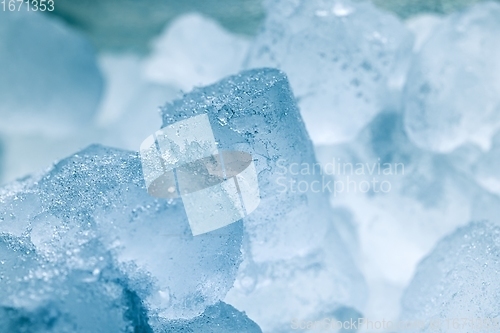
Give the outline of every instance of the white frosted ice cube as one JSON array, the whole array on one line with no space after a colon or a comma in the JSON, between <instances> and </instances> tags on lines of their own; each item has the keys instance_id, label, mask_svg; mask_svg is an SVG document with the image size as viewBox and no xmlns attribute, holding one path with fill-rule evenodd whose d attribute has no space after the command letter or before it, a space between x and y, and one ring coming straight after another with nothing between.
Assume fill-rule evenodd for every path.
<instances>
[{"instance_id":1,"label":"white frosted ice cube","mask_svg":"<svg viewBox=\"0 0 500 333\"><path fill-rule=\"evenodd\" d=\"M412 62L405 89L404 100L405 127L411 140L420 147L431 151L447 153L466 143L474 143L486 150L490 149L492 136L500 129L500 66L498 60L500 56L500 40L497 36L500 32L500 5L493 2L477 4L466 10L449 16L435 27L431 35L422 45Z\"/></svg>"},{"instance_id":2,"label":"white frosted ice cube","mask_svg":"<svg viewBox=\"0 0 500 333\"><path fill-rule=\"evenodd\" d=\"M232 34L223 29L217 22L197 14L188 14L178 18L167 27L154 43L152 54L146 59L144 67L146 77L153 82L173 85L185 91L189 90L196 86L211 84L228 75L236 73L240 70L248 49L249 42L243 37Z\"/></svg>"},{"instance_id":3,"label":"white frosted ice cube","mask_svg":"<svg viewBox=\"0 0 500 333\"><path fill-rule=\"evenodd\" d=\"M330 144L351 140L378 113L384 109L403 84L406 70L412 47L412 35L397 18L376 8L369 2L360 2L345 0L307 0L297 1L267 1L267 18L262 31L252 44L246 66L250 68L263 67L277 67L286 73L297 98L301 112L312 140L318 144Z\"/></svg>"},{"instance_id":4,"label":"white frosted ice cube","mask_svg":"<svg viewBox=\"0 0 500 333\"><path fill-rule=\"evenodd\" d=\"M406 290L402 302L403 311L401 316L401 320L412 321L421 321L425 324L422 330L408 330L408 332L440 332L477 333L489 331L497 331L500 324L498 315L500 311L498 296L500 292L500 284L498 278L498 272L500 268L500 228L495 223L481 222L476 222L463 227L441 240L429 255L419 264L415 276Z\"/></svg>"}]
</instances>

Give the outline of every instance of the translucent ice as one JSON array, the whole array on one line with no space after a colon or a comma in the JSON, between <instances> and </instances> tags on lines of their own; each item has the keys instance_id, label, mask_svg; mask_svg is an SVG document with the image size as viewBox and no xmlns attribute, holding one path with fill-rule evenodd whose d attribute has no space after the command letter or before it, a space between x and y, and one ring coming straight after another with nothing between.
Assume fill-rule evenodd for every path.
<instances>
[{"instance_id":1,"label":"translucent ice","mask_svg":"<svg viewBox=\"0 0 500 333\"><path fill-rule=\"evenodd\" d=\"M94 119L86 119L91 125L86 127L83 121L79 127L63 136L59 135L55 136L60 126L58 117L51 120L55 133L37 133L33 131L26 133L10 133L4 136L5 150L4 181L9 182L46 167L54 161L59 160L95 142L124 149L136 150L144 138L157 128L160 122L159 107L176 96L176 89L163 85L151 83L145 79L142 69L142 57L128 54L100 54L97 60L99 67L105 79L102 98L100 102Z\"/></svg>"},{"instance_id":2,"label":"translucent ice","mask_svg":"<svg viewBox=\"0 0 500 333\"><path fill-rule=\"evenodd\" d=\"M198 14L189 14L179 18L170 25L156 41L151 56L146 60L145 67L146 77L153 82L174 85L185 91L189 91L195 86L211 84L228 75L235 74L241 69L244 58L247 52L249 43L246 39L229 33L215 22Z\"/></svg>"},{"instance_id":3,"label":"translucent ice","mask_svg":"<svg viewBox=\"0 0 500 333\"><path fill-rule=\"evenodd\" d=\"M500 196L500 171L499 167L500 159L500 132L494 138L492 147L489 151L480 155L473 165L473 171L476 179L479 184L489 191L496 194L496 195Z\"/></svg>"},{"instance_id":4,"label":"translucent ice","mask_svg":"<svg viewBox=\"0 0 500 333\"><path fill-rule=\"evenodd\" d=\"M338 230L332 223L327 194L310 190L297 191L296 184L307 185L319 180L319 174L312 171L317 166L312 145L309 139L285 75L277 69L251 70L225 79L214 85L195 90L179 100L167 105L163 111L163 126L201 114L207 113L219 149L242 151L252 155L257 172L261 200L256 210L245 218L244 259L234 288L226 298L227 302L244 311L265 331L278 331L288 328L292 320L298 316L308 319L326 312L332 312L343 306L362 308L364 296L364 282ZM311 167L310 173L296 173L296 167L304 164Z\"/></svg>"},{"instance_id":5,"label":"translucent ice","mask_svg":"<svg viewBox=\"0 0 500 333\"><path fill-rule=\"evenodd\" d=\"M31 11L0 11L0 133L4 145L5 161L3 165L3 181L10 181L40 169L90 143L89 136L91 124L100 100L103 82L96 60L93 48L84 37L53 17Z\"/></svg>"},{"instance_id":6,"label":"translucent ice","mask_svg":"<svg viewBox=\"0 0 500 333\"><path fill-rule=\"evenodd\" d=\"M109 257L99 254L95 257L90 256L86 259L101 267L91 271L80 269L72 269L67 266L57 265L48 258L39 255L28 238L20 238L3 234L0 238L0 295L0 331L12 333L24 332L41 333L55 332L60 333L88 333L133 332L133 316L127 316L128 300L126 291L120 281L120 276L109 270ZM82 251L89 251L84 246ZM96 247L95 254L100 251Z\"/></svg>"},{"instance_id":7,"label":"translucent ice","mask_svg":"<svg viewBox=\"0 0 500 333\"><path fill-rule=\"evenodd\" d=\"M411 19L406 22L408 29L414 33L414 52L419 52L424 44L429 39L433 32L436 27L442 22L444 18L440 16L427 14L428 15L420 15Z\"/></svg>"},{"instance_id":8,"label":"translucent ice","mask_svg":"<svg viewBox=\"0 0 500 333\"><path fill-rule=\"evenodd\" d=\"M52 258L39 253L28 238L0 235L0 331L7 333L102 333L119 332L124 333L141 332L160 333L183 332L214 333L233 332L256 333L262 332L258 326L242 313L230 306L221 302L207 308L201 315L189 320L166 320L146 311L139 296L127 288L128 279L112 268L112 258L98 242L91 242L80 247L80 250L94 253L85 257L90 263L87 268L94 264L95 268L89 271L82 267L78 269L72 265L56 263Z\"/></svg>"},{"instance_id":9,"label":"translucent ice","mask_svg":"<svg viewBox=\"0 0 500 333\"><path fill-rule=\"evenodd\" d=\"M500 292L500 284L498 278L498 272L500 268L500 228L495 224L484 222L471 224L459 229L455 232L441 241L436 247L419 265L416 273L405 293L402 302L403 312L401 317L405 320L419 320L425 324L423 329L417 332L477 332L498 331L500 306L498 300Z\"/></svg>"},{"instance_id":10,"label":"translucent ice","mask_svg":"<svg viewBox=\"0 0 500 333\"><path fill-rule=\"evenodd\" d=\"M498 60L500 56L500 41L498 37L500 30L500 4L490 2L476 5L466 11L452 15L436 26L431 36L424 44L413 60L405 89L404 107L405 111L405 126L409 136L419 147L438 152L449 152L466 142L472 142L485 149L490 148L492 136L500 127L500 66Z\"/></svg>"},{"instance_id":11,"label":"translucent ice","mask_svg":"<svg viewBox=\"0 0 500 333\"><path fill-rule=\"evenodd\" d=\"M82 267L78 269L67 264L61 265L54 262L50 256L39 255L29 239L3 235L0 238L0 297L0 331L8 333L100 333L121 332L125 333L140 332L162 333L167 332L190 332L207 333L237 332L256 333L262 332L258 326L242 313L230 306L221 302L207 308L201 315L189 320L166 320L146 311L136 293L127 289L127 278L111 268L112 260L97 241L82 246L80 250L93 252L94 256L86 256L85 259L97 266L90 272Z\"/></svg>"},{"instance_id":12,"label":"translucent ice","mask_svg":"<svg viewBox=\"0 0 500 333\"><path fill-rule=\"evenodd\" d=\"M70 30L60 22L49 17L32 11L0 11L0 131L12 133L42 133L52 135L69 132L88 124L96 110L102 87L102 79L96 64L94 53L90 44L79 34Z\"/></svg>"},{"instance_id":13,"label":"translucent ice","mask_svg":"<svg viewBox=\"0 0 500 333\"><path fill-rule=\"evenodd\" d=\"M131 289L142 299L150 312L166 318L190 318L203 312L206 306L213 304L223 298L233 283L240 262L242 229L241 223L236 223L215 232L193 238L181 202L155 199L147 193L142 176L140 160L136 153L97 146L92 146L58 163L54 167L37 177L28 179L22 183L16 183L0 192L0 218L2 222L0 231L19 236L27 234L33 243L36 251L50 260L71 268L99 274L99 257L94 242L102 243L103 253L113 253L113 259L122 274L127 277Z\"/></svg>"},{"instance_id":14,"label":"translucent ice","mask_svg":"<svg viewBox=\"0 0 500 333\"><path fill-rule=\"evenodd\" d=\"M190 320L174 320L170 321L160 320L150 320L150 323L153 328L154 333L182 333L186 332L199 333L260 333L262 332L258 325L248 318L244 313L240 312L233 307L223 302L218 302L217 304L207 307L203 314Z\"/></svg>"},{"instance_id":15,"label":"translucent ice","mask_svg":"<svg viewBox=\"0 0 500 333\"><path fill-rule=\"evenodd\" d=\"M157 129L161 121L159 109L164 103L173 99L177 96L179 88L175 88L167 85L151 82L144 73L144 58L131 54L100 54L98 61L101 69L106 78L106 82L102 101L100 105L96 123L101 138L101 142L110 146L131 150L137 150L144 138Z\"/></svg>"},{"instance_id":16,"label":"translucent ice","mask_svg":"<svg viewBox=\"0 0 500 333\"><path fill-rule=\"evenodd\" d=\"M427 254L440 238L473 219L486 219L498 214L498 199L476 184L473 176L456 167L464 163L458 163L450 156L436 155L415 147L405 133L401 113L380 113L353 142L341 145L316 147L317 157L327 172L333 164L336 169L329 172L338 184L332 196L332 205L336 208L348 209L358 230L362 268L372 290L383 293L379 299L371 298L375 302L383 300L384 304L370 302L365 314L374 317L397 316L400 294L412 277L416 264Z\"/></svg>"},{"instance_id":17,"label":"translucent ice","mask_svg":"<svg viewBox=\"0 0 500 333\"><path fill-rule=\"evenodd\" d=\"M467 144L458 148L448 155L450 162L458 169L469 178L473 179L484 189L500 199L500 171L498 167L500 160L500 131L493 137L491 149L487 151L483 150L475 144Z\"/></svg>"},{"instance_id":18,"label":"translucent ice","mask_svg":"<svg viewBox=\"0 0 500 333\"><path fill-rule=\"evenodd\" d=\"M404 83L406 61L411 53L412 37L403 24L395 17L376 8L369 2L357 2L346 0L307 0L297 1L281 0L268 3L268 16L263 30L251 48L247 64L248 67L266 66L279 68L287 74L298 101L304 121L313 141L320 144L335 143L351 140L380 111L394 98L395 93Z\"/></svg>"}]
</instances>

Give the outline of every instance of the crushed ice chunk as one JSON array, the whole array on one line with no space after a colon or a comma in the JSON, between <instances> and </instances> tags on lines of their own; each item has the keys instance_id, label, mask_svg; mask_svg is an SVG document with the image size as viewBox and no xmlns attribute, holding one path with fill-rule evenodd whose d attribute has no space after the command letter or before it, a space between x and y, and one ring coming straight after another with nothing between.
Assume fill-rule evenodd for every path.
<instances>
[{"instance_id":1,"label":"crushed ice chunk","mask_svg":"<svg viewBox=\"0 0 500 333\"><path fill-rule=\"evenodd\" d=\"M425 42L429 39L433 32L439 24L443 21L443 17L436 15L428 14L417 16L406 21L406 25L410 31L414 33L415 38L413 52L419 52Z\"/></svg>"},{"instance_id":2,"label":"crushed ice chunk","mask_svg":"<svg viewBox=\"0 0 500 333\"><path fill-rule=\"evenodd\" d=\"M125 333L140 332L160 333L167 332L190 332L207 333L235 332L258 333L262 332L258 326L243 313L226 304L219 302L206 308L202 314L191 319L179 319L169 320L159 317L157 312L147 308L136 292L129 289L129 283L135 284L114 268L113 259L102 245L95 242L85 249L85 245L81 250L89 252L86 261L99 260L101 269L88 270L90 265L85 268L78 269L69 263L56 262L44 252L40 253L28 238L0 235L0 332L67 333L98 333L121 332Z\"/></svg>"},{"instance_id":3,"label":"crushed ice chunk","mask_svg":"<svg viewBox=\"0 0 500 333\"><path fill-rule=\"evenodd\" d=\"M219 149L241 151L251 154L257 171L260 196L260 203L254 212L244 219L245 233L243 246L244 258L237 280L225 301L248 314L265 332L288 328L292 319L299 314L306 319L311 319L323 311L333 311L344 306L360 309L363 305L365 295L364 282L348 249L331 219L332 214L328 202L328 192L307 190L299 191L293 188L295 183L308 184L320 180L313 148L300 115L285 74L275 69L248 70L210 86L196 89L182 99L166 105L163 111L163 126L203 114L207 114ZM295 173L300 164L311 168L309 173Z\"/></svg>"},{"instance_id":4,"label":"crushed ice chunk","mask_svg":"<svg viewBox=\"0 0 500 333\"><path fill-rule=\"evenodd\" d=\"M135 151L140 144L158 125L161 121L159 109L166 101L171 100L178 96L178 88L153 82L147 79L143 69L145 59L136 55L128 54L106 54L99 55L98 61L100 68L106 78L104 93L96 118L97 135L99 135L99 142L106 145Z\"/></svg>"},{"instance_id":5,"label":"crushed ice chunk","mask_svg":"<svg viewBox=\"0 0 500 333\"><path fill-rule=\"evenodd\" d=\"M136 153L95 145L64 159L37 179L2 192L0 199L4 219L16 218L19 225L14 232L29 236L37 251L47 258L71 268L91 272L102 269L95 243L102 243L104 253L111 252L117 267L130 281L131 290L137 292L149 310L167 318L190 318L203 312L206 306L216 303L227 293L235 278L241 255L242 224L236 223L211 233L196 237L191 235L182 203L176 200L155 199L147 193L141 171L140 158ZM1 223L0 231L12 233L12 223Z\"/></svg>"},{"instance_id":6,"label":"crushed ice chunk","mask_svg":"<svg viewBox=\"0 0 500 333\"><path fill-rule=\"evenodd\" d=\"M420 321L424 323L423 328L417 332L473 332L498 331L499 319L498 315L500 310L498 299L500 288L498 273L500 269L500 229L497 224L486 222L475 222L459 229L439 242L432 252L420 263L414 276L404 295L402 302L403 312L401 318L407 321Z\"/></svg>"},{"instance_id":7,"label":"crushed ice chunk","mask_svg":"<svg viewBox=\"0 0 500 333\"><path fill-rule=\"evenodd\" d=\"M318 144L330 144L351 140L379 112L387 106L389 100L395 99L404 83L407 63L410 57L412 45L412 35L398 19L377 9L370 2L357 2L346 0L315 0L287 1L268 1L267 10L268 15L263 30L252 44L246 64L247 68L266 67L275 67L284 71L287 75L298 101L306 126L313 141Z\"/></svg>"},{"instance_id":8,"label":"crushed ice chunk","mask_svg":"<svg viewBox=\"0 0 500 333\"><path fill-rule=\"evenodd\" d=\"M127 317L128 300L122 277L107 266L110 262L108 256L102 260L105 264L105 268L95 274L88 271L77 269L72 269L65 265L61 265L38 253L36 249L28 238L11 236L3 234L0 239L0 332L30 332L43 333L47 332L70 333L88 333L133 332L133 317ZM96 247L92 251L97 254L100 248Z\"/></svg>"},{"instance_id":9,"label":"crushed ice chunk","mask_svg":"<svg viewBox=\"0 0 500 333\"><path fill-rule=\"evenodd\" d=\"M399 307L399 297L412 276L416 265L435 245L445 235L475 219L489 219L498 213L499 200L476 183L474 177L456 166L465 164L454 161L452 156L436 155L415 146L405 132L401 113L385 112L378 115L359 135L353 142L337 145L316 147L318 159L324 168L334 164L333 176L338 185L331 198L332 205L337 209L348 209L357 228L360 250L360 265L371 289L384 294L384 305L380 306L376 298L371 296L365 314L371 317L385 317L398 315ZM364 183L368 185L365 190L360 185Z\"/></svg>"},{"instance_id":10,"label":"crushed ice chunk","mask_svg":"<svg viewBox=\"0 0 500 333\"><path fill-rule=\"evenodd\" d=\"M145 61L145 76L152 82L173 85L185 91L189 91L195 86L211 84L228 75L237 73L241 68L244 59L247 53L249 43L245 38L229 33L216 22L199 14L192 13L180 17L170 24L155 42L152 53Z\"/></svg>"},{"instance_id":11,"label":"crushed ice chunk","mask_svg":"<svg viewBox=\"0 0 500 333\"><path fill-rule=\"evenodd\" d=\"M479 184L492 193L497 194L495 195L500 196L500 171L499 167L500 157L500 131L494 138L493 142L492 147L489 151L484 153L479 156L477 160L473 165L475 173L475 178Z\"/></svg>"},{"instance_id":12,"label":"crushed ice chunk","mask_svg":"<svg viewBox=\"0 0 500 333\"><path fill-rule=\"evenodd\" d=\"M257 261L280 260L293 257L302 253L308 253L322 237L327 225L322 218L311 219L311 207L328 205L326 198L319 193L296 193L280 191L279 179L281 169L295 163L314 163L314 152L285 76L276 69L248 71L225 79L214 85L194 90L183 98L166 105L163 111L163 125L166 126L181 120L206 113L210 121L218 149L242 151L251 154L257 170L262 201L258 209L246 219L246 228L250 237L252 255ZM222 111L232 113L224 126L217 120ZM276 237L274 242L261 242L270 237ZM297 181L308 176L297 176Z\"/></svg>"},{"instance_id":13,"label":"crushed ice chunk","mask_svg":"<svg viewBox=\"0 0 500 333\"><path fill-rule=\"evenodd\" d=\"M489 2L476 5L465 11L451 15L438 24L430 36L422 45L412 62L405 89L404 105L405 127L411 140L420 147L431 151L447 153L466 143L475 143L487 151L491 146L491 138L500 128L500 85L498 79L500 75L500 67L498 61L500 57L500 41L498 37L500 30L500 4Z\"/></svg>"}]
</instances>

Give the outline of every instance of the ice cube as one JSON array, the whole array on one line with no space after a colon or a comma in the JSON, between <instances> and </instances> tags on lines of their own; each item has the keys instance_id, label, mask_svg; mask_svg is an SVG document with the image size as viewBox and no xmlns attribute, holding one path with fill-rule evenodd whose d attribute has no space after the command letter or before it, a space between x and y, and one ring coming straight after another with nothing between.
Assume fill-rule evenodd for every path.
<instances>
[{"instance_id":1,"label":"ice cube","mask_svg":"<svg viewBox=\"0 0 500 333\"><path fill-rule=\"evenodd\" d=\"M494 138L491 150L480 155L477 160L472 166L475 178L479 184L492 193L497 194L495 195L500 196L500 171L498 167L498 164L500 160L500 131Z\"/></svg>"},{"instance_id":2,"label":"ice cube","mask_svg":"<svg viewBox=\"0 0 500 333\"><path fill-rule=\"evenodd\" d=\"M333 214L328 203L328 194L321 189L312 191L312 184L322 184L312 145L301 118L285 74L273 68L247 71L227 78L211 86L194 90L182 99L166 105L163 111L164 126L199 115L207 114L219 150L233 150L245 152L252 155L258 177L260 203L256 210L244 219L245 231L243 250L244 258L235 287L229 294L225 301L248 314L265 331L282 330L288 328L294 318L299 315L306 319L346 306L361 309L365 295L364 282L348 249L331 219Z\"/></svg>"},{"instance_id":3,"label":"ice cube","mask_svg":"<svg viewBox=\"0 0 500 333\"><path fill-rule=\"evenodd\" d=\"M498 213L498 199L479 186L472 175L458 168L452 156L437 155L418 148L410 141L405 133L401 113L385 112L378 115L360 134L357 139L348 144L316 147L317 156L325 171L335 177L336 191L332 194L331 203L337 209L346 209L350 211L359 235L361 266L373 294L383 293L384 305L380 305L380 300L371 297L364 315L373 318L388 318L395 319L399 311L399 297L412 276L417 263L433 248L439 239L473 219L488 219Z\"/></svg>"},{"instance_id":4,"label":"ice cube","mask_svg":"<svg viewBox=\"0 0 500 333\"><path fill-rule=\"evenodd\" d=\"M413 60L405 88L404 108L405 114L405 127L410 137L419 147L436 152L450 152L461 145L472 142L486 150L490 149L492 136L500 129L500 84L498 80L500 73L500 42L498 35L500 28L500 4L491 2L478 4L465 11L451 15L435 28L431 36L423 45Z\"/></svg>"},{"instance_id":5,"label":"ice cube","mask_svg":"<svg viewBox=\"0 0 500 333\"><path fill-rule=\"evenodd\" d=\"M70 133L83 127L90 122L97 108L102 88L102 78L97 66L94 51L89 42L78 33L71 30L58 20L34 11L0 11L0 94L0 131L10 133L41 133L52 136Z\"/></svg>"},{"instance_id":6,"label":"ice cube","mask_svg":"<svg viewBox=\"0 0 500 333\"><path fill-rule=\"evenodd\" d=\"M100 135L96 136L101 144L131 150L137 150L144 138L157 129L161 121L159 110L161 106L179 95L179 88L152 82L146 77L143 70L145 59L134 54L112 54L104 53L99 56L98 60L101 70L106 77L106 81L103 98L99 108L96 123Z\"/></svg>"},{"instance_id":7,"label":"ice cube","mask_svg":"<svg viewBox=\"0 0 500 333\"><path fill-rule=\"evenodd\" d=\"M494 196L500 197L500 175L498 167L498 162L500 159L500 131L492 138L492 145L490 150L485 151L476 145L471 143L461 146L448 155L449 158L454 167L459 170L468 177L475 180L479 185Z\"/></svg>"},{"instance_id":8,"label":"ice cube","mask_svg":"<svg viewBox=\"0 0 500 333\"><path fill-rule=\"evenodd\" d=\"M282 175L281 171L291 165L297 166L301 163L314 163L314 151L299 114L286 78L282 73L276 70L267 69L251 71L227 78L214 85L198 89L167 105L163 111L163 126L201 114L207 114L216 140L218 149L243 151L251 154L259 176L261 203L258 209L246 219L246 227L251 244L252 257L257 261L280 260L307 253L316 246L328 224L323 218L311 219L313 212L328 206L326 197L318 193L293 193L281 190L279 178L292 179L297 181L315 179L313 175ZM269 237L276 238L271 242L260 242Z\"/></svg>"},{"instance_id":9,"label":"ice cube","mask_svg":"<svg viewBox=\"0 0 500 333\"><path fill-rule=\"evenodd\" d=\"M414 32L414 52L419 52L424 44L429 39L433 32L436 27L442 22L444 18L440 16L436 15L428 14L423 14L410 19L406 21L406 25L410 31Z\"/></svg>"},{"instance_id":10,"label":"ice cube","mask_svg":"<svg viewBox=\"0 0 500 333\"><path fill-rule=\"evenodd\" d=\"M500 268L500 229L497 224L486 222L476 222L463 227L441 240L429 255L419 264L416 273L406 291L402 303L403 312L401 318L406 321L420 321L424 324L422 329L413 331L424 332L484 332L489 330L497 331L499 323L498 314L500 310L498 300L500 289L498 278L498 272Z\"/></svg>"},{"instance_id":11,"label":"ice cube","mask_svg":"<svg viewBox=\"0 0 500 333\"><path fill-rule=\"evenodd\" d=\"M64 254L73 260L63 262L46 252L47 246L39 252L29 238L4 235L0 237L0 297L0 328L1 332L70 333L149 332L153 333L172 332L239 332L261 332L258 326L243 313L226 304L219 302L207 308L201 315L189 320L167 320L160 317L154 310L145 308L143 302L136 293L128 288L129 279L113 268L115 264L111 255L99 242L93 241L81 245L77 250L88 253L78 259L85 260L85 266L75 264L76 254ZM37 242L40 238L31 236ZM49 228L49 234L54 230Z\"/></svg>"},{"instance_id":12,"label":"ice cube","mask_svg":"<svg viewBox=\"0 0 500 333\"><path fill-rule=\"evenodd\" d=\"M96 257L87 245L99 241L103 243L104 253L111 252L121 271L130 281L131 290L137 293L149 310L166 318L190 318L203 312L206 306L213 304L223 298L233 283L241 258L242 223L236 223L214 232L196 237L191 235L182 202L153 198L146 191L139 157L136 153L95 145L73 155L57 164L45 173L37 177L4 189L0 196L2 225L0 231L18 235L28 234L39 253L74 269L93 270L91 257Z\"/></svg>"},{"instance_id":13,"label":"ice cube","mask_svg":"<svg viewBox=\"0 0 500 333\"><path fill-rule=\"evenodd\" d=\"M237 73L241 68L248 49L249 42L244 37L231 34L225 30L216 22L199 14L188 14L178 18L167 27L154 43L152 54L145 61L145 74L147 79L154 83L169 84L177 87L185 91L189 91L195 86L211 84L228 75Z\"/></svg>"},{"instance_id":14,"label":"ice cube","mask_svg":"<svg viewBox=\"0 0 500 333\"><path fill-rule=\"evenodd\" d=\"M265 66L279 68L287 74L298 101L304 121L313 141L318 144L331 144L351 140L379 112L396 97L404 82L406 67L412 48L412 35L398 19L376 8L369 2L358 2L346 0L309 0L295 1L284 0L268 2L267 10L268 14L263 30L251 47L246 66L252 68Z\"/></svg>"},{"instance_id":15,"label":"ice cube","mask_svg":"<svg viewBox=\"0 0 500 333\"><path fill-rule=\"evenodd\" d=\"M4 183L9 182L44 168L54 161L59 160L95 142L123 149L136 150L144 138L157 128L161 120L159 113L159 107L179 94L177 88L151 83L145 79L142 70L143 58L129 54L106 54L99 54L98 61L99 67L105 78L105 85L103 91L103 98L100 102L97 113L91 126L87 127L83 126L63 136L48 136L42 133L11 133L4 137L5 154L4 177ZM57 121L53 124L57 128Z\"/></svg>"},{"instance_id":16,"label":"ice cube","mask_svg":"<svg viewBox=\"0 0 500 333\"><path fill-rule=\"evenodd\" d=\"M127 317L128 302L126 290L120 280L121 276L109 268L109 257L87 257L91 261L98 258L95 262L102 268L89 271L82 269L73 269L65 265L60 265L46 257L39 255L29 238L11 236L3 234L0 238L0 266L1 270L0 287L1 300L0 305L0 331L5 332L22 332L45 333L53 332L64 333L87 333L132 332L134 324L133 317ZM93 253L99 253L99 248L95 247Z\"/></svg>"}]
</instances>

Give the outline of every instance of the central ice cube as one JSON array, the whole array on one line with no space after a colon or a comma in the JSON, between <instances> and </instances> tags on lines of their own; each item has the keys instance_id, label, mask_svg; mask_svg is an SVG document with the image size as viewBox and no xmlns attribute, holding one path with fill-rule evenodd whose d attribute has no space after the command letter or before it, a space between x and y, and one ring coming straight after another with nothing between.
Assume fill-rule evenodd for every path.
<instances>
[{"instance_id":1,"label":"central ice cube","mask_svg":"<svg viewBox=\"0 0 500 333\"><path fill-rule=\"evenodd\" d=\"M304 318L315 319L320 313L333 312L346 306L359 309L363 306L364 282L337 228L332 222L327 190L312 190L311 186L323 180L318 170L313 148L286 77L282 72L274 69L260 69L243 72L227 78L213 85L193 90L183 98L167 105L163 111L163 125L167 126L202 115L207 115L220 151L227 150L250 154L253 160L260 197L260 203L253 213L244 218L245 235L243 245L244 260L235 284L225 301L244 311L266 331L287 329L292 319L299 315ZM222 159L226 169L241 169L239 158L231 161L224 155ZM297 190L297 184L308 185L308 189ZM305 164L310 172L298 172ZM247 201L242 190L243 203L248 211ZM239 187L245 182L238 180Z\"/></svg>"}]
</instances>

